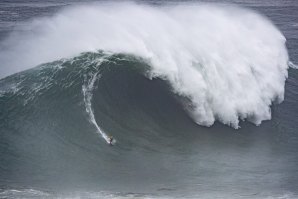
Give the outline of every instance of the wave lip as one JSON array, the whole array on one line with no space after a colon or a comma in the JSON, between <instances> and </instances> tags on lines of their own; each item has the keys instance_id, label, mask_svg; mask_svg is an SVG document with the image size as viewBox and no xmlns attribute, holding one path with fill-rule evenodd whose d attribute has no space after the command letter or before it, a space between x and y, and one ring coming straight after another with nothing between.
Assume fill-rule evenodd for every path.
<instances>
[{"instance_id":1,"label":"wave lip","mask_svg":"<svg viewBox=\"0 0 298 199\"><path fill-rule=\"evenodd\" d=\"M189 99L191 104L186 106L195 121L201 125L210 126L217 120L235 128L239 128L239 119L243 120L247 119L257 125L263 121L271 118L270 107L273 101L282 102L284 94L284 87L288 66L288 56L285 44L285 38L273 24L262 16L249 10L235 7L200 4L181 5L166 7L154 7L138 5L132 3L118 4L113 3L105 5L72 7L61 12L52 18L48 18L36 20L30 24L29 29L34 30L24 34L15 34L2 43L3 49L0 56L2 64L14 69L1 69L7 74L21 70L18 66L22 63L25 68L45 62L76 55L82 52L101 50L106 52L131 54L142 57L151 64L151 78L157 77L168 81L171 85L174 92Z\"/></svg>"}]
</instances>

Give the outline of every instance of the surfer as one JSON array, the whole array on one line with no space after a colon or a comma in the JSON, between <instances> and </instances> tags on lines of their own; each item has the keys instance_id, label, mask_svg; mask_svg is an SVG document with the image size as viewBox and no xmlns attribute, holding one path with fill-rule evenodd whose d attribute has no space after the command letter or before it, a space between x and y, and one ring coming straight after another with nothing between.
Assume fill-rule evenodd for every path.
<instances>
[{"instance_id":1,"label":"surfer","mask_svg":"<svg viewBox=\"0 0 298 199\"><path fill-rule=\"evenodd\" d=\"M113 141L114 139L111 135L109 138L109 143L112 147L113 145Z\"/></svg>"}]
</instances>

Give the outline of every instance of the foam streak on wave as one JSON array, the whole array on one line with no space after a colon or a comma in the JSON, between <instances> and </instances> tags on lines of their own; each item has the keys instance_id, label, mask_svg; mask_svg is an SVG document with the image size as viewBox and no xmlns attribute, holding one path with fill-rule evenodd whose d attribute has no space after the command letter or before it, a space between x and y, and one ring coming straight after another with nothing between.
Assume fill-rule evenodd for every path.
<instances>
[{"instance_id":1,"label":"foam streak on wave","mask_svg":"<svg viewBox=\"0 0 298 199\"><path fill-rule=\"evenodd\" d=\"M100 128L95 119L94 113L92 107L92 105L93 91L95 87L95 83L100 77L99 72L95 72L97 73L91 74L91 77L88 79L85 75L85 82L82 87L83 97L84 95L84 101L87 114L88 112L90 122L96 127L98 133L105 139L108 144L109 142L109 138L107 134Z\"/></svg>"},{"instance_id":2,"label":"foam streak on wave","mask_svg":"<svg viewBox=\"0 0 298 199\"><path fill-rule=\"evenodd\" d=\"M5 75L41 63L75 55L85 51L93 51L100 50L118 53L127 53L142 57L149 61L152 67L151 76L161 78L168 81L172 86L174 92L189 99L191 103L189 111L195 121L199 124L209 126L218 120L225 124L238 128L240 119L247 119L258 125L263 121L271 118L270 106L274 100L281 102L284 97L284 87L288 66L288 55L285 45L286 40L279 30L267 19L260 15L249 10L235 7L199 4L180 5L167 7L152 7L127 3L121 4L112 3L107 5L87 6L74 7L63 11L51 18L37 20L28 25L31 30L27 33L15 34L1 44L0 61L4 67L0 73ZM25 67L20 68L20 63Z\"/></svg>"}]
</instances>

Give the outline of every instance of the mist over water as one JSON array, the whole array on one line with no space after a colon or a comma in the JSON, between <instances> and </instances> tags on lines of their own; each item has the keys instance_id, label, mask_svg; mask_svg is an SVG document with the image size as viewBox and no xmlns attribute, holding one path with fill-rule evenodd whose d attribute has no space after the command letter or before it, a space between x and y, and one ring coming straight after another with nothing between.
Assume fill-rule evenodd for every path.
<instances>
[{"instance_id":1,"label":"mist over water","mask_svg":"<svg viewBox=\"0 0 298 199\"><path fill-rule=\"evenodd\" d=\"M297 132L298 110L298 80L297 64L298 30L293 22L298 20L296 12L298 4L288 1L261 2L249 1L228 1L235 4L169 2L153 1L144 3L116 2L89 3L76 1L66 2L59 1L48 3L35 0L28 2L0 2L0 197L1 198L206 198L297 198L298 136ZM6 24L16 27L6 37L2 37L3 31L11 31ZM117 141L114 146L109 146L109 135ZM6 17L2 13L15 13Z\"/></svg>"}]
</instances>

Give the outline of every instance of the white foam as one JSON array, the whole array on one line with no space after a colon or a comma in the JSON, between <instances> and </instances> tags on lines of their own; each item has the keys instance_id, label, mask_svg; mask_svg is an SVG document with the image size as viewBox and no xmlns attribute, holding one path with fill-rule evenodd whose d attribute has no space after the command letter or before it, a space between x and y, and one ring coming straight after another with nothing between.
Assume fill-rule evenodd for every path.
<instances>
[{"instance_id":1,"label":"white foam","mask_svg":"<svg viewBox=\"0 0 298 199\"><path fill-rule=\"evenodd\" d=\"M151 62L152 68L152 77L160 77L170 82L175 92L188 98L192 101L191 115L198 124L209 126L218 120L225 124L238 128L239 119L248 119L258 125L263 121L271 118L270 106L276 98L280 103L284 97L284 87L288 66L288 56L285 44L285 38L277 28L266 18L249 10L221 5L208 5L204 4L180 5L165 7L152 7L126 3L122 4L110 3L112 4L73 7L63 11L51 18L38 19L28 25L29 32L16 33L1 44L0 60L1 66L1 77L34 66L41 63L75 55L84 51L94 51L99 49L114 52L131 53L144 58Z\"/></svg>"},{"instance_id":2,"label":"white foam","mask_svg":"<svg viewBox=\"0 0 298 199\"><path fill-rule=\"evenodd\" d=\"M289 62L289 67L293 68L294 69L298 69L298 65L294 64L293 62Z\"/></svg>"}]
</instances>

